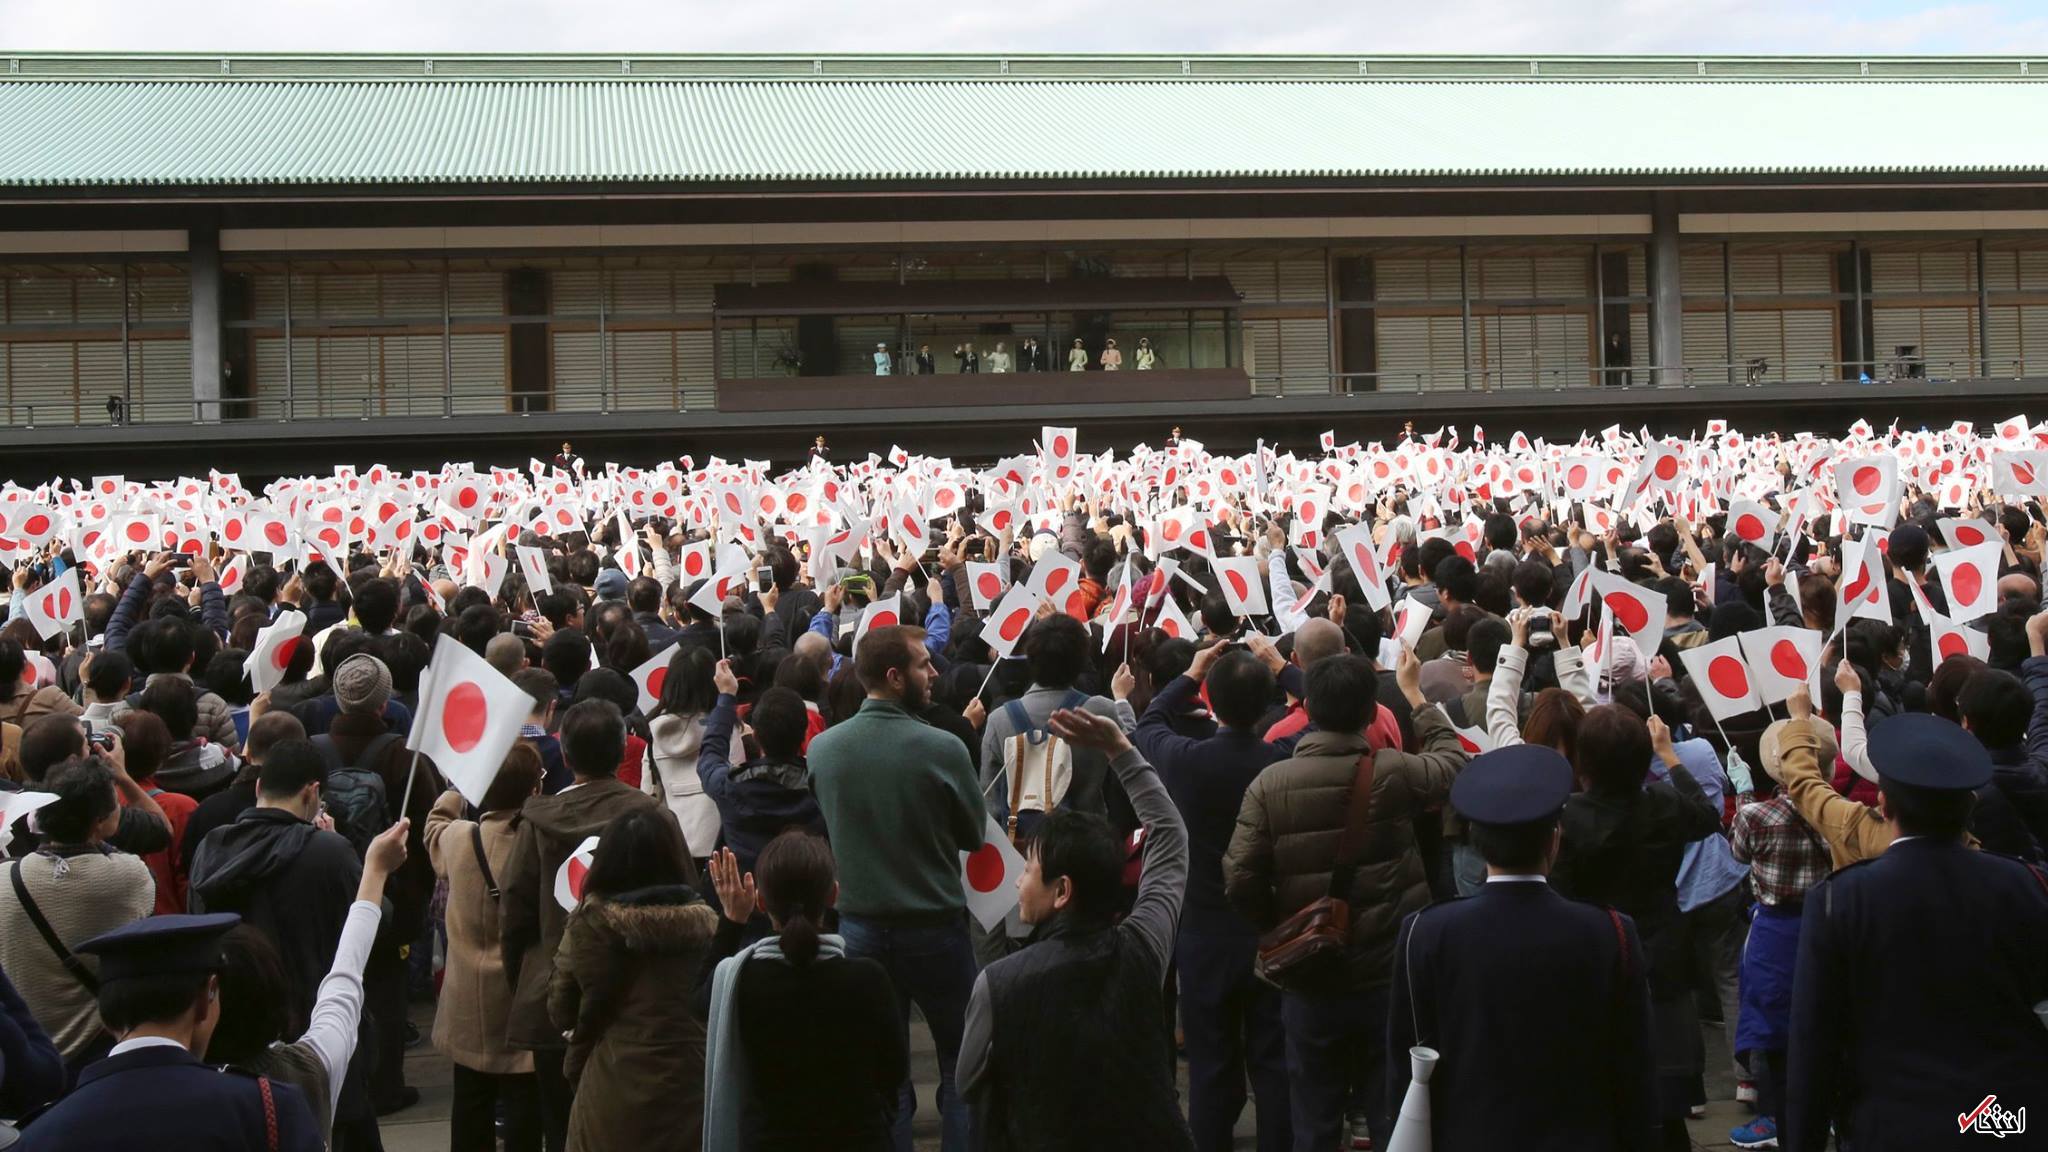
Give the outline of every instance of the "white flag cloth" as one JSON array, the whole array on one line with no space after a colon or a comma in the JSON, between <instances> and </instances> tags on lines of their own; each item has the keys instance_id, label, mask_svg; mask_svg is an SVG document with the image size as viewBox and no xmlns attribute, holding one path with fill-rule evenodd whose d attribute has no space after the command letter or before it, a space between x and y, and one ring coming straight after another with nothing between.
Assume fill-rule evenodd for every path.
<instances>
[{"instance_id":1,"label":"white flag cloth","mask_svg":"<svg viewBox=\"0 0 2048 1152\"><path fill-rule=\"evenodd\" d=\"M1819 701L1819 675L1824 638L1819 630L1785 626L1774 626L1741 633L1738 637L1760 700L1767 705L1783 702L1802 686L1806 686L1812 699Z\"/></svg>"},{"instance_id":2,"label":"white flag cloth","mask_svg":"<svg viewBox=\"0 0 2048 1152\"><path fill-rule=\"evenodd\" d=\"M23 604L24 614L40 636L46 639L59 635L68 629L72 623L83 619L82 601L77 568L69 568L61 575L25 597Z\"/></svg>"},{"instance_id":3,"label":"white flag cloth","mask_svg":"<svg viewBox=\"0 0 2048 1152\"><path fill-rule=\"evenodd\" d=\"M1003 563L987 563L971 561L965 563L968 571L970 591L973 606L976 611L988 611L1004 593L1008 565Z\"/></svg>"},{"instance_id":4,"label":"white flag cloth","mask_svg":"<svg viewBox=\"0 0 2048 1152\"><path fill-rule=\"evenodd\" d=\"M1219 557L1211 563L1219 585L1233 615L1250 617L1269 614L1266 592L1256 557Z\"/></svg>"},{"instance_id":5,"label":"white flag cloth","mask_svg":"<svg viewBox=\"0 0 2048 1152\"><path fill-rule=\"evenodd\" d=\"M1744 659L1738 637L1733 636L1680 651L1680 656L1703 702L1717 722L1758 709L1761 704L1754 680Z\"/></svg>"},{"instance_id":6,"label":"white flag cloth","mask_svg":"<svg viewBox=\"0 0 2048 1152\"><path fill-rule=\"evenodd\" d=\"M1369 528L1363 525L1354 525L1340 530L1334 534L1342 552L1349 562L1369 608L1376 612L1390 606L1391 599L1386 586L1385 574L1379 563Z\"/></svg>"},{"instance_id":7,"label":"white flag cloth","mask_svg":"<svg viewBox=\"0 0 2048 1152\"><path fill-rule=\"evenodd\" d=\"M255 692L259 694L270 690L280 683L300 643L307 620L306 614L287 610L268 626L259 631L243 667Z\"/></svg>"},{"instance_id":8,"label":"white flag cloth","mask_svg":"<svg viewBox=\"0 0 2048 1152\"><path fill-rule=\"evenodd\" d=\"M1161 602L1151 622L1152 626L1161 629L1169 638L1194 640L1199 633L1173 598L1169 593Z\"/></svg>"},{"instance_id":9,"label":"white flag cloth","mask_svg":"<svg viewBox=\"0 0 2048 1152\"><path fill-rule=\"evenodd\" d=\"M1990 653L1988 633L1964 626L1960 626L1938 613L1929 612L1928 618L1932 656L1937 665L1954 656L1968 656L1987 661Z\"/></svg>"},{"instance_id":10,"label":"white flag cloth","mask_svg":"<svg viewBox=\"0 0 2048 1152\"><path fill-rule=\"evenodd\" d=\"M1970 547L1953 549L1932 558L1948 603L1946 617L1952 625L1962 625L1991 613L1998 607L1999 599L1996 588L2003 543L1988 542Z\"/></svg>"},{"instance_id":11,"label":"white flag cloth","mask_svg":"<svg viewBox=\"0 0 2048 1152\"><path fill-rule=\"evenodd\" d=\"M523 575L531 593L536 596L551 591L552 585L543 549L515 544L515 553Z\"/></svg>"},{"instance_id":12,"label":"white flag cloth","mask_svg":"<svg viewBox=\"0 0 2048 1152\"><path fill-rule=\"evenodd\" d=\"M1837 462L1835 473L1837 501L1848 523L1887 528L1896 520L1898 493L1897 457L1888 453Z\"/></svg>"},{"instance_id":13,"label":"white flag cloth","mask_svg":"<svg viewBox=\"0 0 2048 1152\"><path fill-rule=\"evenodd\" d=\"M856 626L853 643L856 653L861 640L871 628L892 627L901 624L901 594L899 593L882 600L873 601L864 608Z\"/></svg>"},{"instance_id":14,"label":"white flag cloth","mask_svg":"<svg viewBox=\"0 0 2048 1152\"><path fill-rule=\"evenodd\" d=\"M658 704L666 680L669 664L679 649L672 646L656 654L630 673L639 693L639 710L643 716L651 715Z\"/></svg>"},{"instance_id":15,"label":"white flag cloth","mask_svg":"<svg viewBox=\"0 0 2048 1152\"><path fill-rule=\"evenodd\" d=\"M449 784L479 806L532 707L532 698L470 649L445 634L439 637L419 689L419 704L406 747L429 757Z\"/></svg>"},{"instance_id":16,"label":"white flag cloth","mask_svg":"<svg viewBox=\"0 0 2048 1152\"><path fill-rule=\"evenodd\" d=\"M1034 616L1041 599L1027 585L1017 584L1010 587L987 618L980 634L982 639L999 658L1007 658L1012 655Z\"/></svg>"},{"instance_id":17,"label":"white flag cloth","mask_svg":"<svg viewBox=\"0 0 2048 1152\"><path fill-rule=\"evenodd\" d=\"M1641 653L1654 653L1661 644L1666 604L1663 593L1631 583L1619 576L1601 570L1593 570L1592 588L1621 632L1627 635Z\"/></svg>"},{"instance_id":18,"label":"white flag cloth","mask_svg":"<svg viewBox=\"0 0 2048 1152\"><path fill-rule=\"evenodd\" d=\"M1038 597L1050 600L1064 611L1068 601L1077 591L1083 572L1081 564L1057 550L1048 548L1033 567L1025 583Z\"/></svg>"},{"instance_id":19,"label":"white flag cloth","mask_svg":"<svg viewBox=\"0 0 2048 1152\"><path fill-rule=\"evenodd\" d=\"M1727 522L1729 531L1745 542L1769 552L1774 548L1779 515L1763 504L1744 500L1730 500Z\"/></svg>"},{"instance_id":20,"label":"white flag cloth","mask_svg":"<svg viewBox=\"0 0 2048 1152\"><path fill-rule=\"evenodd\" d=\"M992 816L985 816L985 842L974 852L960 852L963 886L969 910L986 931L992 931L1019 902L1017 882L1025 867L1025 862Z\"/></svg>"},{"instance_id":21,"label":"white flag cloth","mask_svg":"<svg viewBox=\"0 0 2048 1152\"><path fill-rule=\"evenodd\" d=\"M1892 621L1890 602L1883 576L1883 563L1875 548L1862 540L1844 539L1841 546L1842 574L1838 587L1839 601L1837 616L1838 628L1845 627L1848 620L1855 617L1869 618L1888 623Z\"/></svg>"}]
</instances>

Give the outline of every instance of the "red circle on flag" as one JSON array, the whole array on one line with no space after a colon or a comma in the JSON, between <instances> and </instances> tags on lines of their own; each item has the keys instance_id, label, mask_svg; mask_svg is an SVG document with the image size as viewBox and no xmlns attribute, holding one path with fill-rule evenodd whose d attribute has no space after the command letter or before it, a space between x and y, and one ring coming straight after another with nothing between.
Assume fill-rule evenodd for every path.
<instances>
[{"instance_id":1,"label":"red circle on flag","mask_svg":"<svg viewBox=\"0 0 2048 1152\"><path fill-rule=\"evenodd\" d=\"M1959 546L1969 546L1983 543L1986 538L1982 530L1959 524L1954 531L1956 542Z\"/></svg>"},{"instance_id":2,"label":"red circle on flag","mask_svg":"<svg viewBox=\"0 0 2048 1152\"><path fill-rule=\"evenodd\" d=\"M1781 639L1773 647L1771 653L1771 663L1774 670L1783 677L1794 679L1805 679L1809 672L1803 654L1795 643L1788 639Z\"/></svg>"},{"instance_id":3,"label":"red circle on flag","mask_svg":"<svg viewBox=\"0 0 2048 1152\"><path fill-rule=\"evenodd\" d=\"M150 531L147 524L139 521L129 522L125 530L126 535L129 540L139 543L147 543L150 538Z\"/></svg>"},{"instance_id":4,"label":"red circle on flag","mask_svg":"<svg viewBox=\"0 0 2048 1152\"><path fill-rule=\"evenodd\" d=\"M1632 634L1642 631L1649 623L1647 611L1640 602L1624 594L1618 592L1609 594L1603 599L1609 611L1614 614L1616 623L1625 631Z\"/></svg>"},{"instance_id":5,"label":"red circle on flag","mask_svg":"<svg viewBox=\"0 0 2048 1152\"><path fill-rule=\"evenodd\" d=\"M893 611L885 611L876 614L870 623L870 629L896 626L899 622L897 614Z\"/></svg>"},{"instance_id":6,"label":"red circle on flag","mask_svg":"<svg viewBox=\"0 0 2048 1152\"><path fill-rule=\"evenodd\" d=\"M2032 467L2025 463L2016 461L2012 465L2012 470L2015 480L2022 485L2031 486L2035 481L2035 473ZM1944 463L1952 465L1954 461L1947 461ZM1944 471L1952 470L1946 467Z\"/></svg>"},{"instance_id":7,"label":"red circle on flag","mask_svg":"<svg viewBox=\"0 0 2048 1152\"><path fill-rule=\"evenodd\" d=\"M1723 655L1711 659L1708 668L1708 681L1715 691L1725 698L1742 698L1749 694L1749 686L1746 671L1740 661L1731 656Z\"/></svg>"},{"instance_id":8,"label":"red circle on flag","mask_svg":"<svg viewBox=\"0 0 2048 1152\"><path fill-rule=\"evenodd\" d=\"M1750 513L1745 513L1738 517L1735 526L1735 532L1737 536L1746 541L1754 541L1759 540L1765 535L1765 526L1759 517Z\"/></svg>"},{"instance_id":9,"label":"red circle on flag","mask_svg":"<svg viewBox=\"0 0 2048 1152\"><path fill-rule=\"evenodd\" d=\"M934 503L941 508L949 507L954 503L956 496L955 491L950 488L940 488L934 495Z\"/></svg>"},{"instance_id":10,"label":"red circle on flag","mask_svg":"<svg viewBox=\"0 0 2048 1152\"><path fill-rule=\"evenodd\" d=\"M741 513L743 509L736 494L730 491L725 494L725 502L727 509L736 515Z\"/></svg>"},{"instance_id":11,"label":"red circle on flag","mask_svg":"<svg viewBox=\"0 0 2048 1152\"><path fill-rule=\"evenodd\" d=\"M25 534L32 536L41 535L49 531L51 524L48 516L41 513L34 513L22 524L22 529Z\"/></svg>"},{"instance_id":12,"label":"red circle on flag","mask_svg":"<svg viewBox=\"0 0 2048 1152\"><path fill-rule=\"evenodd\" d=\"M302 636L294 636L283 640L273 649L271 656L271 662L276 669L283 670L288 667L302 640Z\"/></svg>"},{"instance_id":13,"label":"red circle on flag","mask_svg":"<svg viewBox=\"0 0 2048 1152\"><path fill-rule=\"evenodd\" d=\"M286 526L280 521L270 521L265 528L265 537L272 545L283 546L288 538Z\"/></svg>"},{"instance_id":14,"label":"red circle on flag","mask_svg":"<svg viewBox=\"0 0 2048 1152\"><path fill-rule=\"evenodd\" d=\"M1182 638L1182 631L1178 617L1167 616L1162 614L1155 624L1171 638Z\"/></svg>"},{"instance_id":15,"label":"red circle on flag","mask_svg":"<svg viewBox=\"0 0 2048 1152\"><path fill-rule=\"evenodd\" d=\"M238 541L243 534L244 524L240 519L230 519L223 526L222 534L230 542Z\"/></svg>"},{"instance_id":16,"label":"red circle on flag","mask_svg":"<svg viewBox=\"0 0 2048 1152\"><path fill-rule=\"evenodd\" d=\"M787 510L793 514L801 514L807 507L808 501L806 496L800 492L792 492L787 498L785 502Z\"/></svg>"},{"instance_id":17,"label":"red circle on flag","mask_svg":"<svg viewBox=\"0 0 2048 1152\"><path fill-rule=\"evenodd\" d=\"M467 485L458 490L457 503L459 508L468 509L474 507L480 500L481 494L476 487Z\"/></svg>"},{"instance_id":18,"label":"red circle on flag","mask_svg":"<svg viewBox=\"0 0 2048 1152\"><path fill-rule=\"evenodd\" d=\"M1976 564L1966 564L1958 565L1950 578L1960 606L1966 606L1974 604L1983 590L1983 574Z\"/></svg>"},{"instance_id":19,"label":"red circle on flag","mask_svg":"<svg viewBox=\"0 0 2048 1152\"><path fill-rule=\"evenodd\" d=\"M1652 471L1659 480L1669 481L1676 478L1679 468L1679 463L1676 454L1666 454L1659 457Z\"/></svg>"},{"instance_id":20,"label":"red circle on flag","mask_svg":"<svg viewBox=\"0 0 2048 1152\"><path fill-rule=\"evenodd\" d=\"M1387 477L1391 474L1391 470L1388 464L1384 461L1376 461L1374 465L1374 473L1377 478L1383 479Z\"/></svg>"},{"instance_id":21,"label":"red circle on flag","mask_svg":"<svg viewBox=\"0 0 2048 1152\"><path fill-rule=\"evenodd\" d=\"M662 693L668 672L668 666L661 666L652 671L647 678L647 693L658 700Z\"/></svg>"},{"instance_id":22,"label":"red circle on flag","mask_svg":"<svg viewBox=\"0 0 2048 1152\"><path fill-rule=\"evenodd\" d=\"M397 515L399 509L394 502L386 501L380 505L377 514L380 522L388 521Z\"/></svg>"},{"instance_id":23,"label":"red circle on flag","mask_svg":"<svg viewBox=\"0 0 2048 1152\"><path fill-rule=\"evenodd\" d=\"M1878 468L1871 466L1863 466L1855 471L1852 478L1852 487L1857 494L1868 496L1876 491L1882 478Z\"/></svg>"},{"instance_id":24,"label":"red circle on flag","mask_svg":"<svg viewBox=\"0 0 2048 1152\"><path fill-rule=\"evenodd\" d=\"M1001 581L994 572L982 572L976 582L976 588L985 599L992 600L998 596L1002 589Z\"/></svg>"},{"instance_id":25,"label":"red circle on flag","mask_svg":"<svg viewBox=\"0 0 2048 1152\"><path fill-rule=\"evenodd\" d=\"M1031 614L1027 608L1015 608L1000 624L998 631L1000 636L1006 641L1015 641L1028 624Z\"/></svg>"},{"instance_id":26,"label":"red circle on flag","mask_svg":"<svg viewBox=\"0 0 2048 1152\"><path fill-rule=\"evenodd\" d=\"M1162 537L1167 541L1171 542L1179 539L1182 528L1181 522L1177 519L1167 519L1161 526Z\"/></svg>"},{"instance_id":27,"label":"red circle on flag","mask_svg":"<svg viewBox=\"0 0 2048 1152\"><path fill-rule=\"evenodd\" d=\"M467 753L480 743L489 718L488 702L481 688L471 681L465 681L453 686L443 705L441 718L442 734L451 749L458 753Z\"/></svg>"},{"instance_id":28,"label":"red circle on flag","mask_svg":"<svg viewBox=\"0 0 2048 1152\"><path fill-rule=\"evenodd\" d=\"M1249 600L1249 588L1243 574L1233 569L1224 573L1225 578L1230 584L1232 589L1240 600Z\"/></svg>"},{"instance_id":29,"label":"red circle on flag","mask_svg":"<svg viewBox=\"0 0 2048 1152\"><path fill-rule=\"evenodd\" d=\"M1860 600L1863 592L1871 586L1871 579L1867 564L1860 570L1857 578L1849 583L1844 590L1844 603L1854 604Z\"/></svg>"},{"instance_id":30,"label":"red circle on flag","mask_svg":"<svg viewBox=\"0 0 2048 1152\"><path fill-rule=\"evenodd\" d=\"M1064 458L1070 454L1071 448L1068 438L1064 435L1058 435L1053 438L1053 457L1058 458Z\"/></svg>"},{"instance_id":31,"label":"red circle on flag","mask_svg":"<svg viewBox=\"0 0 2048 1152\"><path fill-rule=\"evenodd\" d=\"M993 892L1002 882L1005 870L1002 856L998 847L992 843L984 843L981 847L970 853L965 863L965 875L969 884L975 891L984 893Z\"/></svg>"},{"instance_id":32,"label":"red circle on flag","mask_svg":"<svg viewBox=\"0 0 2048 1152\"><path fill-rule=\"evenodd\" d=\"M1951 631L1942 634L1937 646L1939 657L1944 661L1952 657L1968 654L1968 646L1966 641L1959 633Z\"/></svg>"},{"instance_id":33,"label":"red circle on flag","mask_svg":"<svg viewBox=\"0 0 2048 1152\"><path fill-rule=\"evenodd\" d=\"M1574 490L1581 489L1588 483L1588 469L1582 464L1570 466L1567 475L1567 486Z\"/></svg>"},{"instance_id":34,"label":"red circle on flag","mask_svg":"<svg viewBox=\"0 0 2048 1152\"><path fill-rule=\"evenodd\" d=\"M1071 570L1063 567L1052 570L1048 575L1045 585L1045 593L1049 597L1057 593L1059 589L1065 585L1071 575Z\"/></svg>"}]
</instances>

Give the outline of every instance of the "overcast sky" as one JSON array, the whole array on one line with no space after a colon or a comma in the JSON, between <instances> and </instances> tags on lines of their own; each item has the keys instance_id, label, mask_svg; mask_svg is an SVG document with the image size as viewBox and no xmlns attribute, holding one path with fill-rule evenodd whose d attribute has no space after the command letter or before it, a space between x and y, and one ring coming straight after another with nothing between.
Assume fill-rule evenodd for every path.
<instances>
[{"instance_id":1,"label":"overcast sky","mask_svg":"<svg viewBox=\"0 0 2048 1152\"><path fill-rule=\"evenodd\" d=\"M485 4L438 0L0 0L0 50L230 51L961 52L1041 51L1767 53L2010 53L2048 50L2048 8L2037 0L1932 3L1922 0L1214 0L807 0L497 0Z\"/></svg>"}]
</instances>

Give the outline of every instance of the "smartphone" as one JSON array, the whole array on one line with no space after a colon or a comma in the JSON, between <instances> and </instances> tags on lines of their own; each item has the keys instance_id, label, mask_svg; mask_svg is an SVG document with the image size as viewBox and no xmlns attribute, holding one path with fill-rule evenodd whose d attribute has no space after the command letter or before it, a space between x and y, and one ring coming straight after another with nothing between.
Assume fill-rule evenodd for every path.
<instances>
[{"instance_id":1,"label":"smartphone","mask_svg":"<svg viewBox=\"0 0 2048 1152\"><path fill-rule=\"evenodd\" d=\"M773 588L773 571L771 567L763 566L755 569L756 586L758 592L765 593Z\"/></svg>"}]
</instances>

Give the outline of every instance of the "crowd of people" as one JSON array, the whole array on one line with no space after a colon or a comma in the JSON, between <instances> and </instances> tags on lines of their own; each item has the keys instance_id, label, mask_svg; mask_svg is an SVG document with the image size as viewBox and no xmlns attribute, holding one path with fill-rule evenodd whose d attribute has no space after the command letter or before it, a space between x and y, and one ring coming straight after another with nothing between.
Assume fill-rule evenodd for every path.
<instances>
[{"instance_id":1,"label":"crowd of people","mask_svg":"<svg viewBox=\"0 0 2048 1152\"><path fill-rule=\"evenodd\" d=\"M1706 1099L1708 1030L1726 1037L1746 1148L1927 1149L1956 1127L2024 1145L2048 1075L2048 471L2048 432L2013 420L1992 431L1854 428L1844 438L1603 433L1567 445L1445 432L1307 452L1214 453L1192 439L1091 457L1051 426L1030 452L976 470L905 452L776 473L762 461L589 470L565 448L556 468L339 469L246 490L238 477L70 481L0 491L0 543L14 569L0 663L0 1138L30 1149L289 1149L379 1149L378 1120L418 1102L404 1078L412 1005L432 1001L431 1044L454 1063L450 1150L911 1148L913 1007L937 1053L941 1148L1228 1148L1249 1104L1259 1149L1682 1149ZM524 693L518 740L478 785L419 749L474 747L482 706L427 689L450 643Z\"/></svg>"}]
</instances>

